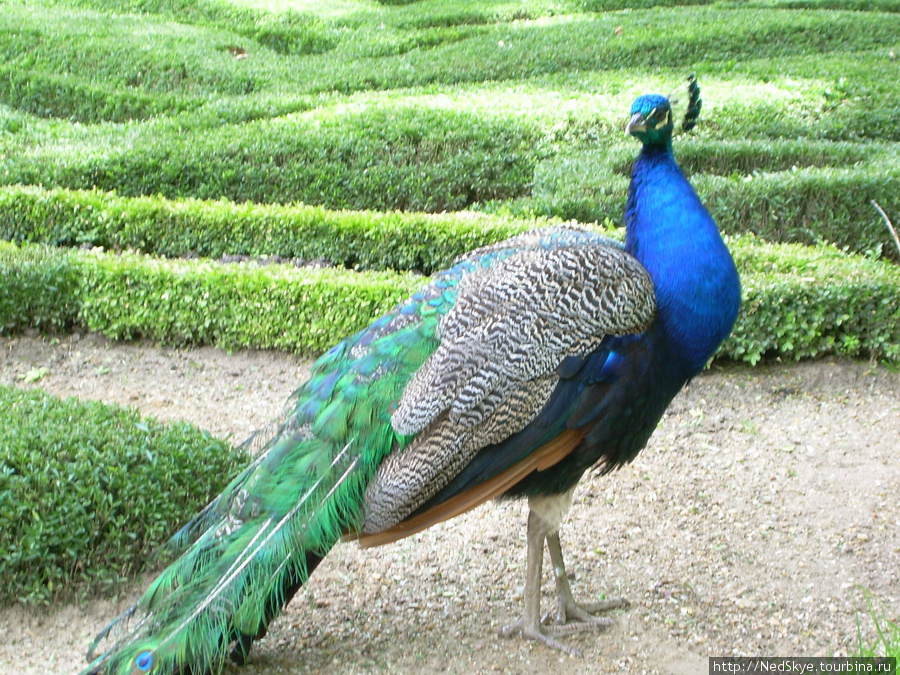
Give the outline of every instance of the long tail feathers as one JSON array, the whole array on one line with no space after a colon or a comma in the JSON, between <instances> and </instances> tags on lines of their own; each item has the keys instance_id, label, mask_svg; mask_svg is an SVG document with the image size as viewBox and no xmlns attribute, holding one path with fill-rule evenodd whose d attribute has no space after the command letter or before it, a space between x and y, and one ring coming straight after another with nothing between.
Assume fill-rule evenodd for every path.
<instances>
[{"instance_id":1,"label":"long tail feathers","mask_svg":"<svg viewBox=\"0 0 900 675\"><path fill-rule=\"evenodd\" d=\"M266 633L268 624L305 581L322 556L354 525L361 491L365 483L359 454L351 452L351 442L343 447L324 470L317 470L311 483L293 475L291 480L268 482L286 490L295 482L304 485L304 492L281 500L292 505L281 514L271 507L271 488L262 500L250 498L248 489L264 468L269 454L279 450L277 442L232 483L230 487L178 535L194 543L158 577L138 602L103 630L91 646L87 657L92 662L84 673L117 675L151 673L193 673L217 672L224 666L230 646L232 659L242 663L252 642ZM104 651L96 654L102 642Z\"/></svg>"}]
</instances>

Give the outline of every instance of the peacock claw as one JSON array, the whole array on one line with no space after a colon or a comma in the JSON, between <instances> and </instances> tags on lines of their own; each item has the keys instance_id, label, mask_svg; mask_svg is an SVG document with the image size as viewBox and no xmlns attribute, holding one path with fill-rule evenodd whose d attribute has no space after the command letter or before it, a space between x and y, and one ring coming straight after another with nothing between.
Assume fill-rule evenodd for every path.
<instances>
[{"instance_id":1,"label":"peacock claw","mask_svg":"<svg viewBox=\"0 0 900 675\"><path fill-rule=\"evenodd\" d=\"M573 601L571 597L564 597L565 593L561 593L558 599L558 605L555 620L556 624L575 627L587 623L583 628L577 628L570 632L599 629L613 624L614 620L608 617L596 616L598 614L617 609L629 608L630 604L625 598L611 598L594 603L578 604ZM544 625L549 625L553 619L550 612L546 612L540 621Z\"/></svg>"},{"instance_id":2,"label":"peacock claw","mask_svg":"<svg viewBox=\"0 0 900 675\"><path fill-rule=\"evenodd\" d=\"M622 598L610 598L595 603L578 604L574 599L565 566L558 530L549 528L545 520L535 509L536 500L531 498L527 535L526 581L524 591L524 611L521 619L500 629L500 635L504 638L519 634L526 639L538 641L549 647L573 656L582 656L580 651L563 643L556 638L582 632L596 632L606 629L614 623L613 619L597 614L626 607L630 604ZM553 568L557 592L557 604L555 613L540 614L541 582L544 543L546 543ZM563 497L570 498L571 493Z\"/></svg>"},{"instance_id":3,"label":"peacock claw","mask_svg":"<svg viewBox=\"0 0 900 675\"><path fill-rule=\"evenodd\" d=\"M526 628L524 619L520 619L515 622L502 627L500 630L501 637L510 638L516 635L520 635L525 639L538 641L551 648L562 652L574 657L583 657L581 651L562 642L551 635L551 633L561 635L568 634L563 631L559 631L560 628L565 628L565 626L543 626L539 625L535 627Z\"/></svg>"},{"instance_id":4,"label":"peacock claw","mask_svg":"<svg viewBox=\"0 0 900 675\"><path fill-rule=\"evenodd\" d=\"M535 626L526 627L524 618L502 627L499 632L501 637L507 638L519 635L526 639L538 641L549 647L575 657L583 657L581 651L566 644L555 638L583 632L594 632L603 630L614 624L613 618L595 615L599 613L629 607L628 601L618 598L611 598L601 602L579 605L574 603L570 605L561 598L555 619L550 612L545 613Z\"/></svg>"}]
</instances>

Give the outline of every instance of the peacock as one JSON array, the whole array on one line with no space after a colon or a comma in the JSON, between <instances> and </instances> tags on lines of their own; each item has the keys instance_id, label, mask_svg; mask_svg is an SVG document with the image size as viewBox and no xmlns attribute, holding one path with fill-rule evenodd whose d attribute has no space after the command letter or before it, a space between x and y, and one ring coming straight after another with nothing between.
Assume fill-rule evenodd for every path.
<instances>
[{"instance_id":1,"label":"peacock","mask_svg":"<svg viewBox=\"0 0 900 675\"><path fill-rule=\"evenodd\" d=\"M643 144L634 165L625 209L625 244L575 226L557 226L528 232L465 254L399 306L321 356L248 467L170 542L178 556L136 603L99 634L88 652L89 674L218 673L229 659L239 664L332 547L343 539L372 547L396 541L495 498L528 498L525 606L520 619L500 630L576 654L561 638L576 631L601 629L613 620L603 612L626 604L617 598L586 606L576 603L566 575L559 530L581 476L593 466L606 473L632 460L647 442L670 401L702 369L731 330L740 307L740 283L734 262L713 220L677 164L671 147L675 124L669 98L651 93L635 99L625 131ZM539 603L544 542L554 568L558 595L555 623L542 621ZM685 126L693 125L700 107L699 91L694 81Z\"/></svg>"}]
</instances>

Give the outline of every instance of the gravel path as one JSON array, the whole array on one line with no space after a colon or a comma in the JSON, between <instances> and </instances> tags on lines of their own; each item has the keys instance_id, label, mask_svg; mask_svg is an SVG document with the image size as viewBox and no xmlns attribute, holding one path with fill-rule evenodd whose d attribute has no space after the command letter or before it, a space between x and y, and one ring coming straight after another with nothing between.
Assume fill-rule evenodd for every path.
<instances>
[{"instance_id":1,"label":"gravel path","mask_svg":"<svg viewBox=\"0 0 900 675\"><path fill-rule=\"evenodd\" d=\"M685 675L706 672L709 655L846 655L858 650L857 623L866 641L875 639L862 588L873 591L894 621L900 608L900 375L866 363L835 360L793 365L715 368L696 380L675 402L649 445L633 464L609 477L587 476L578 488L573 510L561 533L576 596L595 599L603 591L632 601L608 632L569 639L585 656L576 660L532 643L497 638L497 629L520 613L524 566L525 509L522 503L493 503L396 544L365 552L350 544L336 547L255 651L244 675L319 673L548 673L566 668L582 673L622 672ZM118 344L93 336L49 341L38 336L0 339L0 382L22 384L25 373L42 366L49 371L36 385L56 394L128 404L164 420L182 418L238 441L273 416L307 371L307 363L284 354L260 352L225 353L211 348L176 350L145 344ZM139 592L138 585L117 597L79 606L0 609L0 673L43 674L77 673L90 637ZM546 608L552 603L552 580L545 577Z\"/></svg>"}]
</instances>

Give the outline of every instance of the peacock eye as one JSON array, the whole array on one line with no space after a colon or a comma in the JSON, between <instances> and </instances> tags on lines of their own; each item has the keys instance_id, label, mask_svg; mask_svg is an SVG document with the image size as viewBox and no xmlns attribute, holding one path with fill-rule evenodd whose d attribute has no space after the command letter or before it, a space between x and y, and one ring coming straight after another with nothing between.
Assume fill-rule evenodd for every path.
<instances>
[{"instance_id":1,"label":"peacock eye","mask_svg":"<svg viewBox=\"0 0 900 675\"><path fill-rule=\"evenodd\" d=\"M151 669L153 662L152 652L148 651L141 652L135 660L135 666L142 672L147 672Z\"/></svg>"}]
</instances>

